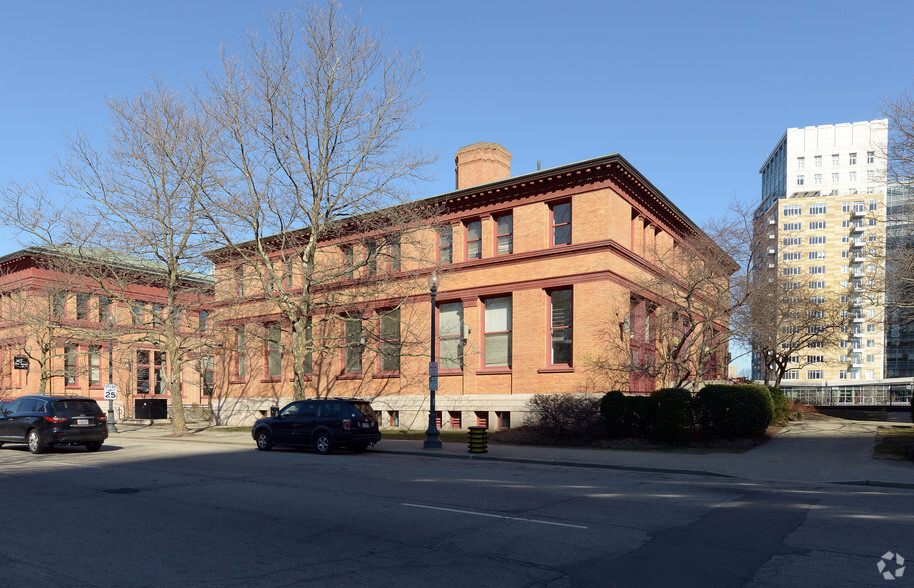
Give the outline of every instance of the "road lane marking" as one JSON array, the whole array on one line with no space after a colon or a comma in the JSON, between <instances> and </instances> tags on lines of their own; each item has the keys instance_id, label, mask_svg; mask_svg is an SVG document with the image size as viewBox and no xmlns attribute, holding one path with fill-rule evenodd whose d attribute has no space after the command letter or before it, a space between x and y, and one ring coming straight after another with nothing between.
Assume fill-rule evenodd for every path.
<instances>
[{"instance_id":1,"label":"road lane marking","mask_svg":"<svg viewBox=\"0 0 914 588\"><path fill-rule=\"evenodd\" d=\"M449 512L494 518L549 525L582 529L586 529L589 527L578 525L562 523L515 517L505 516L478 512L431 506L406 503L400 503L404 506L428 509Z\"/></svg>"}]
</instances>

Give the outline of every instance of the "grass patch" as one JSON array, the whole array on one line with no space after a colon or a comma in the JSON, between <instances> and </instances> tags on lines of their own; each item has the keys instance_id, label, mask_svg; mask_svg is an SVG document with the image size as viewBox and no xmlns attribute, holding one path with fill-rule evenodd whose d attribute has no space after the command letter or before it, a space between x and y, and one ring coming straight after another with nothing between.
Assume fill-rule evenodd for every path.
<instances>
[{"instance_id":1,"label":"grass patch","mask_svg":"<svg viewBox=\"0 0 914 588\"><path fill-rule=\"evenodd\" d=\"M905 461L909 452L914 452L914 427L896 426L879 426L877 429L873 454L874 459L898 460Z\"/></svg>"},{"instance_id":2,"label":"grass patch","mask_svg":"<svg viewBox=\"0 0 914 588\"><path fill-rule=\"evenodd\" d=\"M204 431L221 432L251 432L252 426L216 426L214 427L208 427L204 429Z\"/></svg>"}]
</instances>

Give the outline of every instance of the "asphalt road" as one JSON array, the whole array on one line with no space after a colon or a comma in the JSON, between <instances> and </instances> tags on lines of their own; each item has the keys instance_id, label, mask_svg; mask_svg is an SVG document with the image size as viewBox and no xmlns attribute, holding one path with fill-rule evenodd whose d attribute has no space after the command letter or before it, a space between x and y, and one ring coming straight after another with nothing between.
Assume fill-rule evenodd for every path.
<instances>
[{"instance_id":1,"label":"asphalt road","mask_svg":"<svg viewBox=\"0 0 914 588\"><path fill-rule=\"evenodd\" d=\"M21 445L0 448L0 586L512 586L914 586L914 571L887 585L876 565L887 551L914 558L914 490L877 489L829 484L776 484L710 477L435 458L409 455L340 452L330 456L291 450L258 451L215 444L116 438L94 455L76 447L34 457ZM891 573L899 567L894 560L883 567Z\"/></svg>"}]
</instances>

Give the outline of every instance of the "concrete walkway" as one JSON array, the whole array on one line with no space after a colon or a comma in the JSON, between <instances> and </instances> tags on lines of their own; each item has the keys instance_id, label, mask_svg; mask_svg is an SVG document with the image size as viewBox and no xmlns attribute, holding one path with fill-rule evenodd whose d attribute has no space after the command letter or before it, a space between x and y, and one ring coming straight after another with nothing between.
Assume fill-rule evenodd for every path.
<instances>
[{"instance_id":1,"label":"concrete walkway","mask_svg":"<svg viewBox=\"0 0 914 588\"><path fill-rule=\"evenodd\" d=\"M469 454L465 443L443 443L442 450L422 450L423 441L383 440L370 451L418 455L426 457L520 462L575 467L597 467L626 470L725 476L755 480L846 483L914 488L914 462L871 459L875 433L879 425L893 425L889 423L828 419L790 423L771 441L743 453L710 453L700 454L679 452L543 447L490 444L486 454ZM109 443L119 438L145 438L182 442L190 441L241 445L254 449L254 443L249 432L233 433L190 427L194 432L184 437L171 437L171 426L150 426L123 422L116 424L120 432L111 436Z\"/></svg>"}]
</instances>

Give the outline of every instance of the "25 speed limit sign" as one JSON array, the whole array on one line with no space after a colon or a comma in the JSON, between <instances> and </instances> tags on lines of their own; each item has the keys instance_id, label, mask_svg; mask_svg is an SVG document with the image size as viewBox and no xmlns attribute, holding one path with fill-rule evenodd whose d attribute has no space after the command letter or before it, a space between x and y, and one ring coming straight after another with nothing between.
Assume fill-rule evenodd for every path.
<instances>
[{"instance_id":1,"label":"25 speed limit sign","mask_svg":"<svg viewBox=\"0 0 914 588\"><path fill-rule=\"evenodd\" d=\"M104 387L104 400L117 400L118 387L116 384L105 384Z\"/></svg>"}]
</instances>

